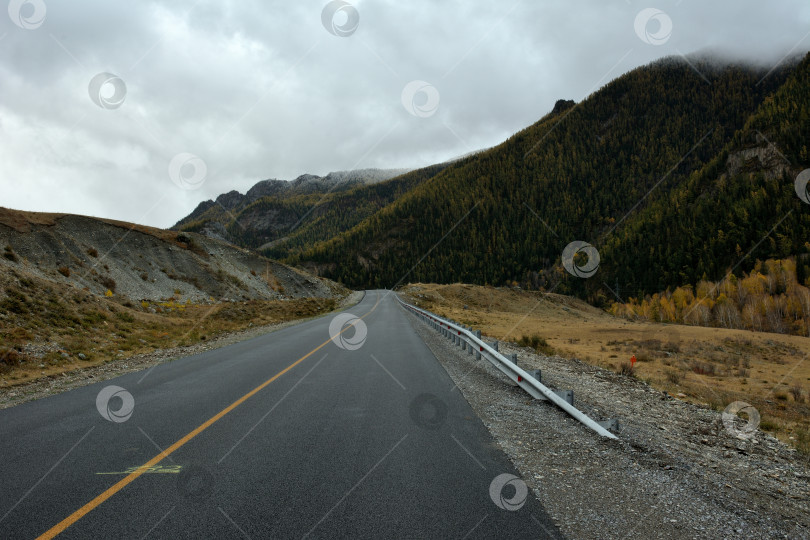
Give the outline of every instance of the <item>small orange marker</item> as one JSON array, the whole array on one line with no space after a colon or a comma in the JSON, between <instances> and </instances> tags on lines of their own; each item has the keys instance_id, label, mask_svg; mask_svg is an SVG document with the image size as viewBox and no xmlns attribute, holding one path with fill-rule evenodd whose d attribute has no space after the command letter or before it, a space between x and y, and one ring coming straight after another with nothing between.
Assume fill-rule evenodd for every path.
<instances>
[{"instance_id":1,"label":"small orange marker","mask_svg":"<svg viewBox=\"0 0 810 540\"><path fill-rule=\"evenodd\" d=\"M632 355L630 360L631 364L631 368L634 367L635 364L637 360L635 356L636 355Z\"/></svg>"}]
</instances>

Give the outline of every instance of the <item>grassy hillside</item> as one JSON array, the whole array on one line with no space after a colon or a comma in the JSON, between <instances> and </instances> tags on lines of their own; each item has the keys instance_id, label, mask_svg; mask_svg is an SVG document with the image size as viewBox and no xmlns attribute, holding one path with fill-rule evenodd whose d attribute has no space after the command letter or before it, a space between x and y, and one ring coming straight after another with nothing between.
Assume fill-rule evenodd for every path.
<instances>
[{"instance_id":1,"label":"grassy hillside","mask_svg":"<svg viewBox=\"0 0 810 540\"><path fill-rule=\"evenodd\" d=\"M202 303L176 297L155 301L133 301L121 296L102 296L82 290L65 283L52 281L18 271L5 269L0 276L0 386L24 383L41 377L94 366L163 348L182 347L208 341L223 334L251 327L277 323L327 313L337 306L336 298L302 298L278 300L253 300L241 302Z\"/></svg>"},{"instance_id":2,"label":"grassy hillside","mask_svg":"<svg viewBox=\"0 0 810 540\"><path fill-rule=\"evenodd\" d=\"M350 292L336 283L310 275L229 244L187 232L168 231L121 222L73 215L24 212L0 208L0 371L0 386L22 383L36 378L101 364L161 348L192 345L232 331L327 313Z\"/></svg>"}]
</instances>

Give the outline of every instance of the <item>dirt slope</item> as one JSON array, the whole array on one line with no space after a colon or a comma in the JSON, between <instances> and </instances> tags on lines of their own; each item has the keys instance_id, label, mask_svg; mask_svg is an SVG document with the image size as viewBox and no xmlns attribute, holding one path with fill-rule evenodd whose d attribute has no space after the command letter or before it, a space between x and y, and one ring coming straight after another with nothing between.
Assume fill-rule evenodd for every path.
<instances>
[{"instance_id":1,"label":"dirt slope","mask_svg":"<svg viewBox=\"0 0 810 540\"><path fill-rule=\"evenodd\" d=\"M14 386L76 370L83 370L162 349L191 346L233 332L260 325L276 324L330 312L350 291L336 283L316 277L223 242L188 233L180 233L121 222L71 215L22 212L0 209L0 387Z\"/></svg>"},{"instance_id":2,"label":"dirt slope","mask_svg":"<svg viewBox=\"0 0 810 540\"><path fill-rule=\"evenodd\" d=\"M0 208L0 249L4 249L0 264L0 273L13 270L44 279L72 285L80 289L97 294L111 293L135 300L159 300L172 297L199 302L222 300L275 299L305 297L330 297L344 290L339 285L310 275L223 242L192 233L180 233L120 222L73 215L22 212Z\"/></svg>"}]
</instances>

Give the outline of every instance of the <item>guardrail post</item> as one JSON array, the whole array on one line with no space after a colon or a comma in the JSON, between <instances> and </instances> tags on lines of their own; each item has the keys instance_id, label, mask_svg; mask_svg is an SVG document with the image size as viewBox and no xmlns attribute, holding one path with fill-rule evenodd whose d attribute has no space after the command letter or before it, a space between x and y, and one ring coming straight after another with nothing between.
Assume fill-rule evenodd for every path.
<instances>
[{"instance_id":1,"label":"guardrail post","mask_svg":"<svg viewBox=\"0 0 810 540\"><path fill-rule=\"evenodd\" d=\"M510 359L515 366L519 365L518 364L518 358L517 353L513 353L510 355Z\"/></svg>"},{"instance_id":2,"label":"guardrail post","mask_svg":"<svg viewBox=\"0 0 810 540\"><path fill-rule=\"evenodd\" d=\"M537 369L538 370L533 370L527 371L533 378L539 382L542 382L542 379L541 370Z\"/></svg>"},{"instance_id":3,"label":"guardrail post","mask_svg":"<svg viewBox=\"0 0 810 540\"><path fill-rule=\"evenodd\" d=\"M619 428L619 423L617 419L606 419L608 420L598 421L597 422L600 426L607 430L612 430L617 431Z\"/></svg>"},{"instance_id":4,"label":"guardrail post","mask_svg":"<svg viewBox=\"0 0 810 540\"><path fill-rule=\"evenodd\" d=\"M481 330L476 330L475 333L475 337L479 339L481 338ZM476 351L475 354L475 358L476 360L480 360L481 358L481 353L478 351Z\"/></svg>"},{"instance_id":5,"label":"guardrail post","mask_svg":"<svg viewBox=\"0 0 810 540\"><path fill-rule=\"evenodd\" d=\"M566 401L569 403L567 404L573 405L574 396L573 395L573 390L555 390L554 392L560 397Z\"/></svg>"},{"instance_id":6,"label":"guardrail post","mask_svg":"<svg viewBox=\"0 0 810 540\"><path fill-rule=\"evenodd\" d=\"M498 340L495 340L492 346L495 351L499 351L499 344Z\"/></svg>"}]
</instances>

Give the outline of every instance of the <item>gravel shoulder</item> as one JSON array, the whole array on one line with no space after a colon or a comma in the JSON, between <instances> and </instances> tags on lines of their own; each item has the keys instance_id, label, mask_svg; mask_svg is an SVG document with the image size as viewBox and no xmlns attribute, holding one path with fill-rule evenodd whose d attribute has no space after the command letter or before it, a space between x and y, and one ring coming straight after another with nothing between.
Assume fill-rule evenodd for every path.
<instances>
[{"instance_id":1,"label":"gravel shoulder","mask_svg":"<svg viewBox=\"0 0 810 540\"><path fill-rule=\"evenodd\" d=\"M172 361L176 359L223 347L283 329L318 317L302 318L274 324L252 327L246 329L217 336L207 341L184 347L157 349L149 353L123 358L118 358L105 364L70 371L57 375L43 377L29 383L0 388L0 410L26 402L67 391L79 387L114 378L127 373L148 369L158 364ZM343 298L338 305L338 310L342 310L358 304L365 294L361 291L355 291Z\"/></svg>"},{"instance_id":2,"label":"gravel shoulder","mask_svg":"<svg viewBox=\"0 0 810 540\"><path fill-rule=\"evenodd\" d=\"M686 403L656 390L637 379L574 360L541 356L527 349L500 343L502 354L518 353L518 364L525 369L541 369L544 384L557 389L573 389L575 406L595 419L618 418L617 441L603 439L548 403L536 401L484 360L477 360L445 339L409 312L412 324L522 475L524 480L566 536L573 538L810 538L810 468L807 457L759 430L748 431L743 421L726 426L719 412Z\"/></svg>"}]
</instances>

